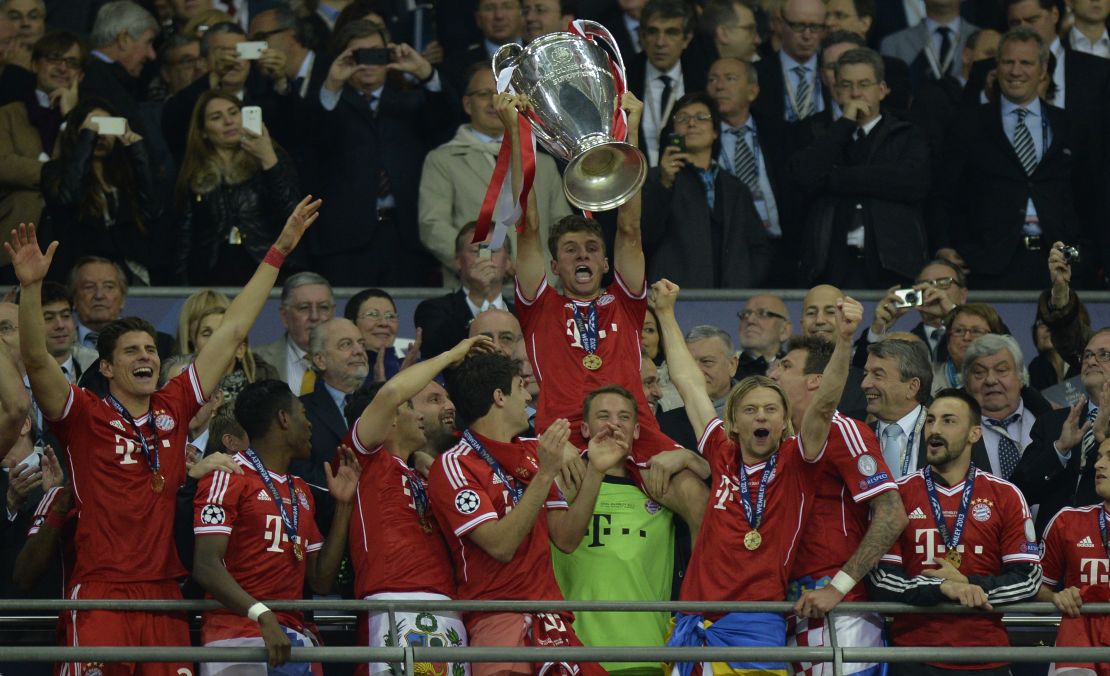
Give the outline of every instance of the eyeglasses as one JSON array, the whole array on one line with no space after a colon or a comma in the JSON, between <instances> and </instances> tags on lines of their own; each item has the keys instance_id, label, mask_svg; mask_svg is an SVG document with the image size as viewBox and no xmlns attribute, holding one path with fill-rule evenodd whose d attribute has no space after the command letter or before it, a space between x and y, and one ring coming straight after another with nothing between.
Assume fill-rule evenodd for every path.
<instances>
[{"instance_id":1,"label":"eyeglasses","mask_svg":"<svg viewBox=\"0 0 1110 676\"><path fill-rule=\"evenodd\" d=\"M948 289L954 284L960 286L953 277L944 277L944 278L925 280L916 280L914 284L921 285L930 285L942 289Z\"/></svg>"},{"instance_id":2,"label":"eyeglasses","mask_svg":"<svg viewBox=\"0 0 1110 676\"><path fill-rule=\"evenodd\" d=\"M43 57L44 61L52 66L63 65L72 70L78 70L82 68L82 60L75 57L66 57L56 54L51 54Z\"/></svg>"},{"instance_id":3,"label":"eyeglasses","mask_svg":"<svg viewBox=\"0 0 1110 676\"><path fill-rule=\"evenodd\" d=\"M774 318L786 321L788 318L781 314L765 309L749 309L737 313L737 317L742 321L748 322L756 318L764 320Z\"/></svg>"},{"instance_id":4,"label":"eyeglasses","mask_svg":"<svg viewBox=\"0 0 1110 676\"><path fill-rule=\"evenodd\" d=\"M802 34L806 32L814 34L820 34L825 32L826 28L824 24L798 22L790 21L783 17L783 23L793 32L797 34Z\"/></svg>"},{"instance_id":5,"label":"eyeglasses","mask_svg":"<svg viewBox=\"0 0 1110 676\"><path fill-rule=\"evenodd\" d=\"M370 310L357 315L357 318L368 318L374 321L377 321L384 318L385 321L390 322L398 320L398 313L387 311L383 313L377 310Z\"/></svg>"},{"instance_id":6,"label":"eyeglasses","mask_svg":"<svg viewBox=\"0 0 1110 676\"><path fill-rule=\"evenodd\" d=\"M678 113L673 118L674 125L684 125L694 121L701 123L711 122L712 116L707 113L700 113L693 115L682 113Z\"/></svg>"},{"instance_id":7,"label":"eyeglasses","mask_svg":"<svg viewBox=\"0 0 1110 676\"><path fill-rule=\"evenodd\" d=\"M976 338L986 335L991 332L987 329L962 327L955 327L950 329L949 330L949 335L956 337L963 338L969 336Z\"/></svg>"},{"instance_id":8,"label":"eyeglasses","mask_svg":"<svg viewBox=\"0 0 1110 676\"><path fill-rule=\"evenodd\" d=\"M1110 350L1106 349L1100 349L1097 353L1089 350L1084 351L1082 356L1081 363L1085 362L1090 358L1094 358L1101 363L1110 363Z\"/></svg>"}]
</instances>

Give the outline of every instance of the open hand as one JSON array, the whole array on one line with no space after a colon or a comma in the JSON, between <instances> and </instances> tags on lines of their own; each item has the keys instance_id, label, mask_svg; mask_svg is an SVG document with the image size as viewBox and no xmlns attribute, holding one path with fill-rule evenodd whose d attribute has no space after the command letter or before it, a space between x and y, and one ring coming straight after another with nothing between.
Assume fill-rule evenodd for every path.
<instances>
[{"instance_id":1,"label":"open hand","mask_svg":"<svg viewBox=\"0 0 1110 676\"><path fill-rule=\"evenodd\" d=\"M321 199L313 200L313 195L306 195L298 204L288 218L274 246L287 256L296 247L307 230L319 218L319 210L322 203Z\"/></svg>"},{"instance_id":2,"label":"open hand","mask_svg":"<svg viewBox=\"0 0 1110 676\"><path fill-rule=\"evenodd\" d=\"M58 245L57 241L51 242L45 253L40 250L36 232L35 225L21 223L18 229L12 229L10 242L5 242L4 247L11 261L17 277L23 286L40 282L45 278Z\"/></svg>"},{"instance_id":3,"label":"open hand","mask_svg":"<svg viewBox=\"0 0 1110 676\"><path fill-rule=\"evenodd\" d=\"M324 463L324 468L326 484L331 497L339 504L349 504L354 499L362 467L357 458L354 451L347 445L341 444L337 449L336 459L339 467L333 471L331 463Z\"/></svg>"}]
</instances>

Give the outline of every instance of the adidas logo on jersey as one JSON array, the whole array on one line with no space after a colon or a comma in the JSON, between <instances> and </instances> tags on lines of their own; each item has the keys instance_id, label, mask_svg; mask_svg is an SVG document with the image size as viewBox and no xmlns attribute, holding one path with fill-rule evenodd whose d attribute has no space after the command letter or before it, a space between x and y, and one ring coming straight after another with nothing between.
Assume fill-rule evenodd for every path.
<instances>
[{"instance_id":1,"label":"adidas logo on jersey","mask_svg":"<svg viewBox=\"0 0 1110 676\"><path fill-rule=\"evenodd\" d=\"M923 519L927 518L926 516L920 507L916 507L908 516L909 519Z\"/></svg>"},{"instance_id":2,"label":"adidas logo on jersey","mask_svg":"<svg viewBox=\"0 0 1110 676\"><path fill-rule=\"evenodd\" d=\"M257 500L262 501L272 501L272 499L268 493L264 490L260 490L257 495Z\"/></svg>"},{"instance_id":3,"label":"adidas logo on jersey","mask_svg":"<svg viewBox=\"0 0 1110 676\"><path fill-rule=\"evenodd\" d=\"M1086 536L1077 543L1077 547L1082 548L1093 548L1094 546L1090 536Z\"/></svg>"},{"instance_id":4,"label":"adidas logo on jersey","mask_svg":"<svg viewBox=\"0 0 1110 676\"><path fill-rule=\"evenodd\" d=\"M121 431L125 432L127 431L122 422L117 419L110 420L110 425L120 430Z\"/></svg>"}]
</instances>

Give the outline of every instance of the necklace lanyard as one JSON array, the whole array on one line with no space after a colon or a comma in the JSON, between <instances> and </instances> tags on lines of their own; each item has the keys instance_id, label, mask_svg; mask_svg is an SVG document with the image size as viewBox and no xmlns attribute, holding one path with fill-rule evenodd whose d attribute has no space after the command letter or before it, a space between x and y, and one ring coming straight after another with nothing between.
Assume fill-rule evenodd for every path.
<instances>
[{"instance_id":1,"label":"necklace lanyard","mask_svg":"<svg viewBox=\"0 0 1110 676\"><path fill-rule=\"evenodd\" d=\"M589 354L596 354L598 347L599 338L597 300L591 300L588 305L584 318L577 302L571 301L574 321L577 328L583 349Z\"/></svg>"},{"instance_id":2,"label":"necklace lanyard","mask_svg":"<svg viewBox=\"0 0 1110 676\"><path fill-rule=\"evenodd\" d=\"M490 465L494 473L507 488L511 502L513 506L519 503L525 489L506 473L501 466L488 450L479 442L472 432L468 429L463 434L463 438L486 463Z\"/></svg>"},{"instance_id":3,"label":"necklace lanyard","mask_svg":"<svg viewBox=\"0 0 1110 676\"><path fill-rule=\"evenodd\" d=\"M289 487L290 499L290 509L287 513L283 500L263 462L252 448L248 448L243 452L261 478L278 509L285 533L289 540L293 545L293 553L298 560L303 559L303 553L300 545L298 532L299 528L299 516L298 499L292 475L286 475L286 480Z\"/></svg>"},{"instance_id":4,"label":"necklace lanyard","mask_svg":"<svg viewBox=\"0 0 1110 676\"><path fill-rule=\"evenodd\" d=\"M902 451L901 463L901 476L905 476L910 473L910 461L915 448L914 443L917 436L922 430L923 424L924 408L920 408L910 433L907 437L906 443Z\"/></svg>"},{"instance_id":5,"label":"necklace lanyard","mask_svg":"<svg viewBox=\"0 0 1110 676\"><path fill-rule=\"evenodd\" d=\"M746 518L751 529L756 530L762 525L766 504L766 492L768 483L776 467L778 453L776 450L766 462L760 480L753 506L752 500L748 486L748 477L746 468L742 457L739 458L739 483L740 502L744 510Z\"/></svg>"},{"instance_id":6,"label":"necklace lanyard","mask_svg":"<svg viewBox=\"0 0 1110 676\"><path fill-rule=\"evenodd\" d=\"M431 533L431 526L426 516L428 511L429 501L427 491L419 474L402 461L398 460L401 464L409 485L410 493L413 499L413 505L418 517L422 529L427 533Z\"/></svg>"},{"instance_id":7,"label":"necklace lanyard","mask_svg":"<svg viewBox=\"0 0 1110 676\"><path fill-rule=\"evenodd\" d=\"M1098 520L1101 537L1104 548L1104 552L1110 559L1110 538L1108 538L1108 527L1105 507L1100 506L1098 514Z\"/></svg>"},{"instance_id":8,"label":"necklace lanyard","mask_svg":"<svg viewBox=\"0 0 1110 676\"><path fill-rule=\"evenodd\" d=\"M923 473L926 488L938 533L945 544L946 550L955 550L961 541L966 522L968 510L971 502L976 474L976 467L971 463L965 480L959 509L951 534L949 534L932 475L932 467L926 467Z\"/></svg>"},{"instance_id":9,"label":"necklace lanyard","mask_svg":"<svg viewBox=\"0 0 1110 676\"><path fill-rule=\"evenodd\" d=\"M148 414L151 418L150 431L154 441L153 448L148 442L143 430L119 400L110 394L105 399L118 414L126 420L138 438L143 456L152 472L156 475L160 474L159 438L156 424L153 419L153 410Z\"/></svg>"},{"instance_id":10,"label":"necklace lanyard","mask_svg":"<svg viewBox=\"0 0 1110 676\"><path fill-rule=\"evenodd\" d=\"M957 34L947 57L942 64L930 37L924 51L931 70L937 80L942 79L948 72L954 60L957 49L959 49L959 36Z\"/></svg>"}]
</instances>

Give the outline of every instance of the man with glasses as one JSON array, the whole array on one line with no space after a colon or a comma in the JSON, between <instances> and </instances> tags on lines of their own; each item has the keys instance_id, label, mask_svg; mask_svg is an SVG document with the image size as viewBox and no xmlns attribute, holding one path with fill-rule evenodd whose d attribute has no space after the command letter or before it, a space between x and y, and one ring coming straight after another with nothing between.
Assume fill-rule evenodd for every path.
<instances>
[{"instance_id":1,"label":"man with glasses","mask_svg":"<svg viewBox=\"0 0 1110 676\"><path fill-rule=\"evenodd\" d=\"M283 73L293 94L304 100L313 92L318 90L326 76L328 64L322 60L318 60L316 52L308 47L310 40L292 9L284 5L279 5L251 15L248 34L251 41L266 41L269 47L283 53L285 57Z\"/></svg>"},{"instance_id":2,"label":"man with glasses","mask_svg":"<svg viewBox=\"0 0 1110 676\"><path fill-rule=\"evenodd\" d=\"M756 51L762 42L758 30L758 26L753 7L745 0L709 0L705 5L699 20L699 30L706 40L712 42L720 58L729 57L748 62L755 62L760 58Z\"/></svg>"},{"instance_id":3,"label":"man with glasses","mask_svg":"<svg viewBox=\"0 0 1110 676\"><path fill-rule=\"evenodd\" d=\"M660 163L662 133L672 113L676 112L676 102L688 92L702 91L705 84L705 65L696 63L688 48L694 37L695 11L683 0L649 0L640 15L639 33L644 52L637 55L624 55L626 65L629 90L645 103L641 124L640 147L645 152L650 167Z\"/></svg>"},{"instance_id":4,"label":"man with glasses","mask_svg":"<svg viewBox=\"0 0 1110 676\"><path fill-rule=\"evenodd\" d=\"M0 172L0 229L6 233L21 223L38 223L44 201L39 187L42 165L53 156L55 144L60 134L64 118L76 105L87 53L78 36L68 32L55 32L44 36L32 50L31 69L37 84L32 95L0 108L0 155L3 159L3 168Z\"/></svg>"},{"instance_id":5,"label":"man with glasses","mask_svg":"<svg viewBox=\"0 0 1110 676\"><path fill-rule=\"evenodd\" d=\"M883 287L912 280L927 257L922 205L930 183L929 146L923 132L914 125L883 114L880 105L887 94L882 57L872 50L864 48L847 51L836 61L836 99L844 114L829 129L791 159L791 170L802 189L813 198L806 225L801 254L801 270L809 284L821 282L852 289Z\"/></svg>"},{"instance_id":6,"label":"man with glasses","mask_svg":"<svg viewBox=\"0 0 1110 676\"><path fill-rule=\"evenodd\" d=\"M184 89L194 82L206 72L207 65L200 55L200 43L196 38L181 33L171 36L158 49L159 73L165 89L164 96L168 98Z\"/></svg>"},{"instance_id":7,"label":"man with glasses","mask_svg":"<svg viewBox=\"0 0 1110 676\"><path fill-rule=\"evenodd\" d=\"M280 339L256 348L255 352L267 362L275 367L279 376L288 383L294 394L306 394L313 391L315 384L315 377L308 352L310 345L310 332L313 327L332 318L336 308L330 284L324 277L312 272L302 272L289 277L283 285L279 315L286 332Z\"/></svg>"},{"instance_id":8,"label":"man with glasses","mask_svg":"<svg viewBox=\"0 0 1110 676\"><path fill-rule=\"evenodd\" d=\"M788 310L782 299L772 294L759 294L748 299L743 308L737 315L739 321L738 336L741 349L736 375L737 380L754 375L766 375L782 355L782 345L790 337L792 326Z\"/></svg>"},{"instance_id":9,"label":"man with glasses","mask_svg":"<svg viewBox=\"0 0 1110 676\"><path fill-rule=\"evenodd\" d=\"M826 9L822 0L786 0L775 20L777 31L781 38L782 45L775 57L762 60L757 65L759 79L763 92L754 106L757 112L790 122L798 122L827 109L827 94L819 78L817 52L825 32Z\"/></svg>"},{"instance_id":10,"label":"man with glasses","mask_svg":"<svg viewBox=\"0 0 1110 676\"><path fill-rule=\"evenodd\" d=\"M904 29L883 38L880 50L884 55L899 58L910 66L911 86L914 92L926 80L940 80L946 76L959 77L962 67L962 53L968 37L979 28L960 17L960 0L925 0L925 19L916 25Z\"/></svg>"},{"instance_id":11,"label":"man with glasses","mask_svg":"<svg viewBox=\"0 0 1110 676\"><path fill-rule=\"evenodd\" d=\"M522 11L524 29L523 33L524 43L530 42L540 36L552 32L565 31L569 23L575 20L575 14L570 0L524 0Z\"/></svg>"},{"instance_id":12,"label":"man with glasses","mask_svg":"<svg viewBox=\"0 0 1110 676\"><path fill-rule=\"evenodd\" d=\"M918 310L921 320L909 331L923 340L929 348L933 363L938 364L945 362L949 357L945 332L944 319L951 311L967 302L968 290L965 276L959 266L945 259L935 259L925 265L914 279L913 288L920 293L921 304L915 307L900 307L896 293L902 286L893 285L875 307L873 320L867 332L862 333L857 341L853 365L862 367L866 359L866 345L877 342L893 329L898 320L913 309Z\"/></svg>"},{"instance_id":13,"label":"man with glasses","mask_svg":"<svg viewBox=\"0 0 1110 676\"><path fill-rule=\"evenodd\" d=\"M876 15L876 0L826 0L827 11L825 25L828 33L841 30L853 33L867 40ZM908 65L899 58L884 56L885 78L891 91L886 100L886 106L900 111L908 109L910 101L910 78Z\"/></svg>"}]
</instances>

